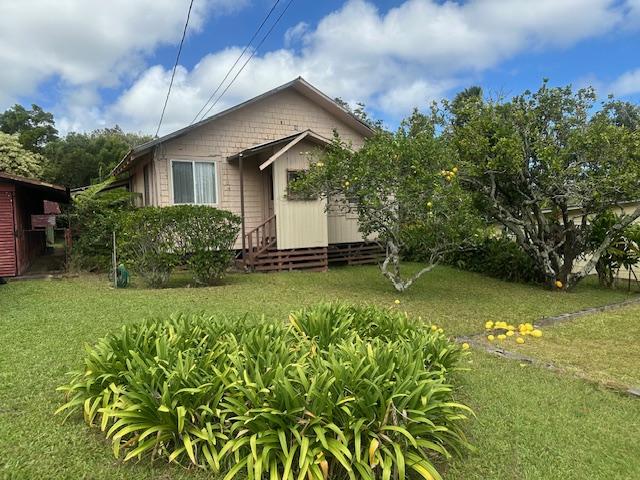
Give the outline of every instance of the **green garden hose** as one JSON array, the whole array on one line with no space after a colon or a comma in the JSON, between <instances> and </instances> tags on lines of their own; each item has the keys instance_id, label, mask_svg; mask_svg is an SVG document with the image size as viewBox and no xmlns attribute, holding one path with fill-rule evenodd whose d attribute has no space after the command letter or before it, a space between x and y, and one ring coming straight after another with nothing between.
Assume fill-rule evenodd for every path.
<instances>
[{"instance_id":1,"label":"green garden hose","mask_svg":"<svg viewBox=\"0 0 640 480\"><path fill-rule=\"evenodd\" d=\"M129 272L128 272L123 264L119 264L116 270L117 279L116 283L118 288L124 288L128 286L129 282Z\"/></svg>"}]
</instances>

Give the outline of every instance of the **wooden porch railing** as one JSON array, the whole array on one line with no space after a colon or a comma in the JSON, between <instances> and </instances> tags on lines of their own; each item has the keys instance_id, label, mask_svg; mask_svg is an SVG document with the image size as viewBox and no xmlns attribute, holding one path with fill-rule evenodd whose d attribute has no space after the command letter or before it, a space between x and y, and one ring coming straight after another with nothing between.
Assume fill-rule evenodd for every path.
<instances>
[{"instance_id":1,"label":"wooden porch railing","mask_svg":"<svg viewBox=\"0 0 640 480\"><path fill-rule=\"evenodd\" d=\"M246 263L251 263L256 257L276 244L275 227L275 222L276 216L273 215L251 230L246 233L245 238L245 242L246 248L244 254L244 259Z\"/></svg>"}]
</instances>

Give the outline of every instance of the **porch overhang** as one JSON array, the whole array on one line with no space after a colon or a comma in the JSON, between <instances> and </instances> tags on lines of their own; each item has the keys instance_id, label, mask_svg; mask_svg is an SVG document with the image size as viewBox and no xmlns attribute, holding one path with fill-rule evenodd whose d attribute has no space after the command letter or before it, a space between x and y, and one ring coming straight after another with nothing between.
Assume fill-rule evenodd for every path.
<instances>
[{"instance_id":1,"label":"porch overhang","mask_svg":"<svg viewBox=\"0 0 640 480\"><path fill-rule=\"evenodd\" d=\"M228 157L229 161L235 160L239 158L247 158L265 152L273 151L271 156L258 167L261 171L265 169L269 166L282 155L296 144L304 140L309 141L318 145L323 146L329 145L332 141L308 129L302 132L297 132L294 134L248 148Z\"/></svg>"}]
</instances>

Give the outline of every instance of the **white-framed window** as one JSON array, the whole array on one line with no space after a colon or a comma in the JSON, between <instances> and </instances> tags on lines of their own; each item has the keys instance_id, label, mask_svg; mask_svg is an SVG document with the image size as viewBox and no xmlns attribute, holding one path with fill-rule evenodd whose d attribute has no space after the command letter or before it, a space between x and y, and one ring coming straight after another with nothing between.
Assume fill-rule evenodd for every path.
<instances>
[{"instance_id":1,"label":"white-framed window","mask_svg":"<svg viewBox=\"0 0 640 480\"><path fill-rule=\"evenodd\" d=\"M173 195L173 204L199 204L216 205L218 202L218 195L216 163L211 161L183 160L171 160L171 171Z\"/></svg>"}]
</instances>

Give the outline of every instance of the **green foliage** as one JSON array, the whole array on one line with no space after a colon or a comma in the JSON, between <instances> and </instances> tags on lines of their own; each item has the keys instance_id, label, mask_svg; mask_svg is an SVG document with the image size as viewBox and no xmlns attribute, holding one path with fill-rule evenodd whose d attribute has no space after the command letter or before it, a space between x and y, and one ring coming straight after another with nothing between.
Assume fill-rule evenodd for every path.
<instances>
[{"instance_id":1,"label":"green foliage","mask_svg":"<svg viewBox=\"0 0 640 480\"><path fill-rule=\"evenodd\" d=\"M469 201L456 180L458 168L450 161L453 157L446 140L436 134L436 118L415 111L394 134L379 130L357 151L353 151L337 137L324 155L312 164L307 174L292 185L292 190L324 196L329 199L328 207L340 210L350 210L357 213L361 233L365 236L377 236L387 255L381 270L398 291L404 291L421 275L432 269L448 251L458 247L462 236L458 229L468 221L467 208ZM421 244L427 264L423 270L408 278L403 278L400 271L400 253L404 248L404 228L418 226L429 233Z\"/></svg>"},{"instance_id":2,"label":"green foliage","mask_svg":"<svg viewBox=\"0 0 640 480\"><path fill-rule=\"evenodd\" d=\"M124 327L120 334L107 337L88 350L84 371L76 372L68 385L61 387L69 401L57 411L82 411L87 424L99 427L111 439L114 454L128 460L144 456L163 457L183 465L192 464L226 474L226 480L241 474L249 478L366 478L404 479L412 473L427 479L441 479L433 460L447 459L468 447L460 426L470 409L454 401L450 375L463 355L460 348L420 322L410 322L401 312L335 305L321 305L290 314L290 325L240 318L175 315L167 320L148 321Z\"/></svg>"},{"instance_id":3,"label":"green foliage","mask_svg":"<svg viewBox=\"0 0 640 480\"><path fill-rule=\"evenodd\" d=\"M112 242L112 234L119 231L122 219L126 214L134 209L133 194L122 189L102 191L112 181L111 179L99 184L95 185L74 196L71 212L69 212L73 238L71 262L73 268L91 271L107 271L111 268Z\"/></svg>"},{"instance_id":4,"label":"green foliage","mask_svg":"<svg viewBox=\"0 0 640 480\"><path fill-rule=\"evenodd\" d=\"M45 155L50 160L46 175L50 181L74 187L84 186L104 180L123 157L132 147L150 140L150 137L124 132L116 125L112 128L101 129L88 133L81 133L71 132L61 139L48 144L45 150Z\"/></svg>"},{"instance_id":5,"label":"green foliage","mask_svg":"<svg viewBox=\"0 0 640 480\"><path fill-rule=\"evenodd\" d=\"M238 235L241 221L239 217L227 211L205 206L182 205L174 207L187 213L183 216L184 222L180 224L180 229L184 243L183 247L186 258L186 264L198 284L209 285L217 282L222 279L234 257L233 246Z\"/></svg>"},{"instance_id":6,"label":"green foliage","mask_svg":"<svg viewBox=\"0 0 640 480\"><path fill-rule=\"evenodd\" d=\"M482 236L466 248L451 253L447 259L447 263L462 269L487 275L504 280L514 282L537 283L544 283L544 275L537 265L522 249L515 241L503 237Z\"/></svg>"},{"instance_id":7,"label":"green foliage","mask_svg":"<svg viewBox=\"0 0 640 480\"><path fill-rule=\"evenodd\" d=\"M206 206L190 205L177 205L168 207L149 207L139 208L127 215L123 220L119 243L124 260L131 269L142 277L147 285L155 288L165 286L173 269L177 266L184 265L190 269L197 284L212 284L223 277L233 258L232 248L239 231L240 219L230 212Z\"/></svg>"},{"instance_id":8,"label":"green foliage","mask_svg":"<svg viewBox=\"0 0 640 480\"><path fill-rule=\"evenodd\" d=\"M383 123L381 119L376 119L370 116L366 109L366 105L361 102L356 103L356 107L351 109L351 105L340 97L335 97L334 101L343 108L354 115L358 119L372 129L377 130L383 130Z\"/></svg>"},{"instance_id":9,"label":"green foliage","mask_svg":"<svg viewBox=\"0 0 640 480\"><path fill-rule=\"evenodd\" d=\"M527 91L509 101L485 101L476 96L445 105L448 121L444 134L450 138L461 165L461 183L490 217L505 227L544 273L546 285L553 286L558 279L567 288L574 286L594 268L599 257L608 247L616 233L640 216L640 208L622 218L614 225L583 267L574 272L575 261L587 251L589 231L587 218L610 209L619 202L640 197L640 131L629 126L636 120L621 116L630 109L617 104L606 104L602 109L594 111L595 92L590 88L573 91L571 87L551 88L546 81L537 92ZM579 212L579 218L573 218L573 212Z\"/></svg>"},{"instance_id":10,"label":"green foliage","mask_svg":"<svg viewBox=\"0 0 640 480\"><path fill-rule=\"evenodd\" d=\"M30 111L21 105L17 104L0 114L0 131L9 134L16 134L21 145L27 150L38 153L42 153L44 147L51 142L57 140L58 131L56 129L53 114L45 111L37 105L33 104Z\"/></svg>"},{"instance_id":11,"label":"green foliage","mask_svg":"<svg viewBox=\"0 0 640 480\"><path fill-rule=\"evenodd\" d=\"M622 268L630 269L640 262L640 225L634 224L627 227L623 230L616 231L609 246L602 254L595 265L600 284L607 287L613 287L618 271ZM619 216L610 211L599 213L590 223L590 233L587 246L592 250L597 249L612 230L613 226L620 222Z\"/></svg>"},{"instance_id":12,"label":"green foliage","mask_svg":"<svg viewBox=\"0 0 640 480\"><path fill-rule=\"evenodd\" d=\"M26 150L21 144L17 135L12 135L0 132L0 171L31 178L40 178L42 174L44 161L43 157L37 153Z\"/></svg>"}]
</instances>

